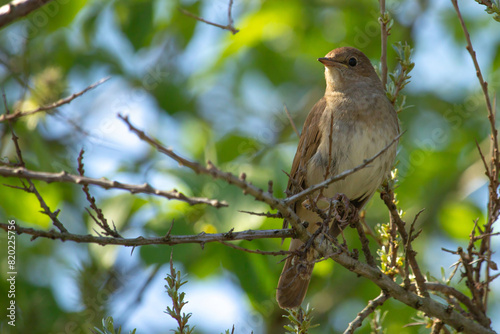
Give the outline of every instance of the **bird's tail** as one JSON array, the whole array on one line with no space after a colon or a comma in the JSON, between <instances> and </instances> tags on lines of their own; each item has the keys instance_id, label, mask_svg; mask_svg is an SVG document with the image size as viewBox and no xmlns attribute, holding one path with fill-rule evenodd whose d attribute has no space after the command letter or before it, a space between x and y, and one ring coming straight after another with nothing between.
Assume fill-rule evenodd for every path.
<instances>
[{"instance_id":1,"label":"bird's tail","mask_svg":"<svg viewBox=\"0 0 500 334\"><path fill-rule=\"evenodd\" d=\"M304 299L308 288L314 266L314 258L313 250L310 250L306 256L297 256L293 255L287 258L282 272L279 279L276 298L278 303L281 308L298 308ZM292 239L290 247L290 251L293 251L301 247L303 244L300 240Z\"/></svg>"}]
</instances>

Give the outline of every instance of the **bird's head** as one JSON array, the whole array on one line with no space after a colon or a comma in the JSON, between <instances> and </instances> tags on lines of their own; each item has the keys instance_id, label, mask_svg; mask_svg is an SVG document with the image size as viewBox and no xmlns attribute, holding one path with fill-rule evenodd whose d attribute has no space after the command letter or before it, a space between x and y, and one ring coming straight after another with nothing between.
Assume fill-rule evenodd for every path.
<instances>
[{"instance_id":1,"label":"bird's head","mask_svg":"<svg viewBox=\"0 0 500 334\"><path fill-rule=\"evenodd\" d=\"M367 56L364 53L357 49L352 47L341 47L331 51L324 57L318 59L325 67L325 77L327 85L327 89L340 90L347 87L356 87L360 85L371 85L382 86L380 80Z\"/></svg>"}]
</instances>

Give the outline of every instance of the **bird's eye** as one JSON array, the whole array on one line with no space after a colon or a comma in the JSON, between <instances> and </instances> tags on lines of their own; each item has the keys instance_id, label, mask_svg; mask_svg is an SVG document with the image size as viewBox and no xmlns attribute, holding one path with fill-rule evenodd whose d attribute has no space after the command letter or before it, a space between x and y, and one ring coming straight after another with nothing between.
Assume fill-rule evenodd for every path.
<instances>
[{"instance_id":1,"label":"bird's eye","mask_svg":"<svg viewBox=\"0 0 500 334\"><path fill-rule=\"evenodd\" d=\"M348 62L348 64L352 67L356 66L357 65L357 61L356 58L352 57L351 57Z\"/></svg>"}]
</instances>

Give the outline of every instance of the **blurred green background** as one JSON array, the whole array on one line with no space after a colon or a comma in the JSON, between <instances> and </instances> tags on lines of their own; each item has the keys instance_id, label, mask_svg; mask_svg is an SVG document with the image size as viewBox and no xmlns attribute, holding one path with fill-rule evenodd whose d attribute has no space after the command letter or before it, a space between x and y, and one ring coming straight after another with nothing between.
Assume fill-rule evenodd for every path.
<instances>
[{"instance_id":1,"label":"blurred green background","mask_svg":"<svg viewBox=\"0 0 500 334\"><path fill-rule=\"evenodd\" d=\"M315 60L338 46L353 46L362 50L379 68L380 37L378 1L318 0L314 1L234 0L233 13L237 35L199 22L178 12L179 6L216 23L227 24L227 1L166 0L78 1L56 0L0 31L0 80L10 109L31 110L80 90L104 77L112 76L106 83L58 110L23 118L14 124L28 167L33 170L76 173L78 151L84 147L86 175L139 184L145 182L162 189L176 188L189 195L210 197L228 201L229 208L217 209L200 205L194 207L156 197L90 187L105 215L125 237L165 235L174 219L173 234L280 228L282 221L247 215L238 210L267 211L267 207L242 194L239 189L186 170L137 140L117 118L117 113L129 115L132 122L182 155L202 162L209 159L222 169L237 174L244 172L252 183L266 189L268 180L273 180L276 196L283 197L289 171L298 140L284 112L285 103L300 130L310 107L324 94L323 66ZM218 244L144 247L134 249L38 239L23 235L17 237L17 325L13 332L1 311L0 333L87 333L109 314L126 330L137 328L139 333L167 333L176 325L163 311L171 303L163 287L171 251L177 268L188 275L186 312L194 312L191 321L200 333L219 333L235 324L238 333L284 333L282 314L273 297L282 265L279 258L245 253ZM400 114L401 128L407 131L400 141L398 156L399 179L397 193L400 205L410 222L418 211L425 208L416 225L424 231L414 245L425 272L441 280L441 267L448 276L456 259L440 249L466 245L475 218L484 221L487 197L487 185L475 141L487 152L489 128L484 100L454 11L449 1L387 1L387 9L395 19L388 45L405 40L414 48L412 82L404 89L409 107ZM342 332L366 303L380 293L376 286L328 260L317 265L306 301L315 309L313 321L321 325L311 333ZM500 26L476 1L459 1L491 93L500 87ZM95 226L85 210L88 204L79 185L34 183L52 210L60 209L59 218L72 233L94 233ZM0 221L15 219L19 225L41 229L51 229L50 219L42 213L34 195L4 186L0 188ZM391 300L381 308L388 313L384 323L388 333L429 333L423 326L402 327L415 321L416 312ZM0 232L0 309L5 311L7 290L6 233ZM367 222L373 227L388 220L388 212L376 195L367 206ZM8 128L4 122L0 126L0 158L17 161ZM284 249L279 240L239 241L238 246L267 250ZM500 314L499 283L493 285L490 314ZM389 71L396 69L395 51L388 47ZM346 234L351 247L360 247L351 230ZM1 179L2 184L21 185L17 179ZM371 332L366 320L360 333ZM500 330L500 322L493 318L495 330ZM454 280L463 292L466 288Z\"/></svg>"}]
</instances>

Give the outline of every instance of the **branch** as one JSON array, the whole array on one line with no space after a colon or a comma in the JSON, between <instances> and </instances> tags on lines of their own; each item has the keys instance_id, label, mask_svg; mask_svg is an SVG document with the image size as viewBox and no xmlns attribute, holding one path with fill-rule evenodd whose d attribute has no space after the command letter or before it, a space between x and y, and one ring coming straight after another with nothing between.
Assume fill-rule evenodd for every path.
<instances>
[{"instance_id":1,"label":"branch","mask_svg":"<svg viewBox=\"0 0 500 334\"><path fill-rule=\"evenodd\" d=\"M379 296L374 299L369 301L368 305L360 312L358 313L356 318L351 322L349 324L348 328L344 332L344 334L352 334L357 328L361 327L363 320L371 314L387 300L391 297L382 291Z\"/></svg>"},{"instance_id":2,"label":"branch","mask_svg":"<svg viewBox=\"0 0 500 334\"><path fill-rule=\"evenodd\" d=\"M283 217L288 219L294 229L284 230L289 232L288 236L295 238L312 245L321 257L330 258L349 270L374 282L382 291L386 291L393 298L415 309L423 311L431 317L438 318L459 331L467 333L483 333L494 334L492 330L468 318L446 305L440 303L427 296L420 296L402 287L391 278L383 273L380 269L361 262L351 256L352 255L334 248L328 238L312 238L310 234L301 223L300 219L284 200L277 199L268 193L246 181L246 175L242 174L239 178L230 173L220 171L209 161L206 168L197 163L181 157L171 150L166 148L157 141L132 125L126 116L118 115L138 137L147 142L160 152L165 154L174 160L200 174L210 175L215 179L221 179L242 189L245 194L249 194L257 200L268 204L273 209L277 209L282 213ZM280 230L276 230L276 237ZM397 136L393 142L397 141Z\"/></svg>"},{"instance_id":3,"label":"branch","mask_svg":"<svg viewBox=\"0 0 500 334\"><path fill-rule=\"evenodd\" d=\"M486 235L481 241L479 252L475 254L472 253L473 241L471 240L468 252L469 261L473 262L473 256L477 254L478 260L473 269L476 273L474 281L469 282L471 291L473 296L481 299L483 305L476 305L484 311L487 309L490 279L490 266L492 253L491 248L491 235L493 232L493 225L500 215L500 200L498 190L500 184L498 179L498 175L500 168L500 156L498 142L498 133L496 128L495 113L495 109L492 105L488 92L488 84L484 79L474 50L471 41L470 36L458 6L457 0L451 0L456 12L466 39L467 44L466 48L470 55L476 70L476 74L483 92L486 103L491 131L491 155L490 168L486 168L486 173L489 179L489 184L488 219L483 229L480 233ZM484 282L480 282L480 275L482 264L486 261L485 276ZM478 296L471 290L477 286L482 286ZM482 152L480 150L481 159L485 162ZM474 238L473 233L471 238ZM463 256L460 257L464 260Z\"/></svg>"},{"instance_id":4,"label":"branch","mask_svg":"<svg viewBox=\"0 0 500 334\"><path fill-rule=\"evenodd\" d=\"M478 310L478 309L473 303L471 299L461 292L450 286L440 283L426 282L425 284L427 289L431 291L438 292L442 293L443 295L452 296L456 298L460 302L466 306L469 312L473 314L476 319L484 326L489 326L491 322L485 315L485 314Z\"/></svg>"},{"instance_id":5,"label":"branch","mask_svg":"<svg viewBox=\"0 0 500 334\"><path fill-rule=\"evenodd\" d=\"M7 177L15 177L40 180L48 183L55 182L61 182L72 183L82 185L96 185L106 189L119 189L126 190L133 194L142 193L155 195L169 199L179 200L187 203L191 205L200 204L206 204L217 208L229 206L226 202L217 200L198 197L188 197L175 189L171 191L165 191L157 189L146 183L142 185L135 185L127 184L115 181L111 181L103 178L97 179L91 178L84 176L69 174L64 171L59 173L41 172L29 170L23 167L13 168L6 166L0 166L0 176Z\"/></svg>"},{"instance_id":6,"label":"branch","mask_svg":"<svg viewBox=\"0 0 500 334\"><path fill-rule=\"evenodd\" d=\"M416 252L412 249L411 240L408 234L405 229L405 222L401 218L398 211L395 202L393 190L386 187L382 193L381 192L381 197L389 210L391 215L391 218L394 222L398 228L398 231L406 248L406 252L407 258L414 275L415 275L415 279L420 294L425 297L429 297L425 284L426 280L421 272L417 261L416 260ZM418 214L415 218L415 221L418 217Z\"/></svg>"},{"instance_id":7,"label":"branch","mask_svg":"<svg viewBox=\"0 0 500 334\"><path fill-rule=\"evenodd\" d=\"M93 84L89 86L83 90L77 93L75 93L67 97L48 105L40 107L34 110L30 111L24 111L18 110L11 114L0 115L0 122L11 120L34 114L40 112L49 110L60 107L65 104L68 104L88 91L93 89L110 79L110 77L106 77Z\"/></svg>"},{"instance_id":8,"label":"branch","mask_svg":"<svg viewBox=\"0 0 500 334\"><path fill-rule=\"evenodd\" d=\"M356 260L347 254L343 252L331 254L329 257L349 270L372 281L384 291L385 291L393 298L417 310L424 312L430 317L438 318L458 331L463 331L464 333L477 334L483 333L494 334L495 332L489 328L483 326L472 319L466 317L448 306L441 303L429 297L423 297L409 291L392 280L389 276L384 274L378 269ZM315 247L320 254L329 256L325 252L330 251L324 242L324 247Z\"/></svg>"},{"instance_id":9,"label":"branch","mask_svg":"<svg viewBox=\"0 0 500 334\"><path fill-rule=\"evenodd\" d=\"M26 178L28 185L21 181L23 187L18 187L18 188L35 195L40 205L43 210L43 213L50 217L54 225L62 232L67 232L67 230L57 217L60 211L59 210L53 211L48 206L43 198L30 178ZM12 135L12 141L15 147L17 156L19 161L18 165L22 167L19 168L24 168L25 164L22 153L19 143L19 139L16 135L13 128L13 120L8 120L8 126ZM10 113L4 91L2 95L6 114L9 115Z\"/></svg>"},{"instance_id":10,"label":"branch","mask_svg":"<svg viewBox=\"0 0 500 334\"><path fill-rule=\"evenodd\" d=\"M297 237L306 240L311 236L302 224L300 219L294 211L282 200L276 198L268 192L264 192L262 189L257 187L246 181L246 174L242 173L239 178L229 172L224 172L215 167L209 160L206 168L198 163L181 157L172 150L165 147L159 142L148 135L131 124L127 116L119 115L117 116L126 123L131 131L135 133L139 138L152 146L161 153L166 155L178 162L181 166L185 166L191 169L198 174L202 174L209 175L215 179L220 179L225 180L228 184L232 184L243 190L244 194L249 194L258 201L268 204L272 209L276 209L280 211L283 218L288 219L297 234Z\"/></svg>"},{"instance_id":11,"label":"branch","mask_svg":"<svg viewBox=\"0 0 500 334\"><path fill-rule=\"evenodd\" d=\"M97 205L95 197L91 196L88 184L84 184L82 187L82 191L85 193L87 201L90 203L90 208L97 214L97 219L93 216L91 212L87 208L87 211L92 219L94 220L96 224L104 230L104 234L108 236L118 237L119 238L121 237L113 223L113 230L109 225L101 209ZM85 172L84 168L83 159L84 149L82 148L80 152L79 156L77 160L78 164L78 171L80 176L84 176L84 172Z\"/></svg>"},{"instance_id":12,"label":"branch","mask_svg":"<svg viewBox=\"0 0 500 334\"><path fill-rule=\"evenodd\" d=\"M185 15L193 18L201 22L226 30L230 31L233 35L239 32L239 30L234 27L231 12L233 4L233 0L229 0L228 13L228 23L227 25L223 25L208 21L184 9L180 8L179 7L179 11Z\"/></svg>"},{"instance_id":13,"label":"branch","mask_svg":"<svg viewBox=\"0 0 500 334\"><path fill-rule=\"evenodd\" d=\"M466 48L470 55L472 59L474 66L476 70L476 74L480 83L485 99L488 111L488 116L490 119L494 119L494 114L491 102L489 97L488 90L488 83L484 79L479 65L477 60L476 53L473 48L471 41L470 36L458 6L457 0L451 0L454 7L456 11L465 37L467 42ZM496 134L497 132L494 126L494 121L491 129L496 140ZM498 149L498 145L496 148Z\"/></svg>"},{"instance_id":14,"label":"branch","mask_svg":"<svg viewBox=\"0 0 500 334\"><path fill-rule=\"evenodd\" d=\"M388 24L390 21L390 17L388 13L385 9L385 0L379 0L380 8L380 14L379 21L381 29L381 79L383 87L385 88L387 83L387 75L388 71L387 64L387 40L390 29L390 25L388 28Z\"/></svg>"},{"instance_id":15,"label":"branch","mask_svg":"<svg viewBox=\"0 0 500 334\"><path fill-rule=\"evenodd\" d=\"M52 0L14 0L9 3L0 7L0 29L18 19L27 15L33 11L41 7Z\"/></svg>"},{"instance_id":16,"label":"branch","mask_svg":"<svg viewBox=\"0 0 500 334\"><path fill-rule=\"evenodd\" d=\"M215 242L241 240L250 240L270 238L289 238L293 236L293 229L261 230L250 230L237 232L209 234L203 232L196 235L167 235L163 237L154 237L146 238L141 236L136 238L119 238L103 236L84 235L80 235L69 233L64 233L52 230L48 231L38 230L30 228L26 228L16 225L16 233L32 235L32 240L39 237L53 239L57 239L63 241L71 241L79 243L91 243L98 244L102 246L109 245L121 245L129 247L134 247L148 245L174 245L192 243L197 243L203 245L206 243ZM7 231L9 225L6 223L0 223L0 228Z\"/></svg>"}]
</instances>

